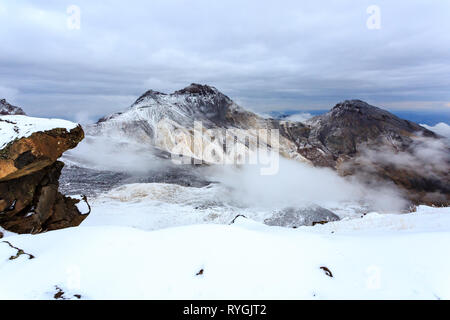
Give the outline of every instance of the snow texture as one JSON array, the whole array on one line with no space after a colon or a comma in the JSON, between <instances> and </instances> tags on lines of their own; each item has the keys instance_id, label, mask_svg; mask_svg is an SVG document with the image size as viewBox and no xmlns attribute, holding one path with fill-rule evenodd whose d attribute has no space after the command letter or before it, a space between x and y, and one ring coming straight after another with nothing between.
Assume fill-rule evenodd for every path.
<instances>
[{"instance_id":1,"label":"snow texture","mask_svg":"<svg viewBox=\"0 0 450 320\"><path fill-rule=\"evenodd\" d=\"M31 136L34 132L48 131L57 128L62 128L69 131L76 128L77 124L69 121L58 119L53 119L37 118L20 115L7 115L5 116L0 116L0 150L4 148L8 144L14 140Z\"/></svg>"},{"instance_id":2,"label":"snow texture","mask_svg":"<svg viewBox=\"0 0 450 320\"><path fill-rule=\"evenodd\" d=\"M450 209L419 207L416 213L404 215L381 215L373 213L362 218L294 229L268 226L240 217L231 225L195 225L148 232L135 228L116 226L79 227L34 235L9 236L4 239L36 258L23 254L16 259L8 260L18 252L6 243L0 241L0 299L54 299L59 287L67 299L100 299L450 299L450 255L446 254L450 240ZM333 276L328 276L320 267L328 267ZM202 268L203 274L197 275Z\"/></svg>"}]
</instances>

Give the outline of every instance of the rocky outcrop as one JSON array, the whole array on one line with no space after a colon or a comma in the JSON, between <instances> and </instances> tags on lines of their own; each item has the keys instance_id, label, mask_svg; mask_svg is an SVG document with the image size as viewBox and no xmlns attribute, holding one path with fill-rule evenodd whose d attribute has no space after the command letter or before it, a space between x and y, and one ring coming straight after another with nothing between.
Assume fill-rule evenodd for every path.
<instances>
[{"instance_id":1,"label":"rocky outcrop","mask_svg":"<svg viewBox=\"0 0 450 320\"><path fill-rule=\"evenodd\" d=\"M84 137L84 133L81 127L65 121L31 118L24 116L2 116L0 120L0 134L12 135L11 141L0 143L0 192L0 226L6 230L18 233L36 233L79 225L86 217L88 212L80 212L77 206L81 200L66 197L59 192L59 177L64 164L57 160L64 151L75 147Z\"/></svg>"},{"instance_id":2,"label":"rocky outcrop","mask_svg":"<svg viewBox=\"0 0 450 320\"><path fill-rule=\"evenodd\" d=\"M0 115L25 115L25 112L19 107L14 106L10 104L4 99L0 99Z\"/></svg>"},{"instance_id":3,"label":"rocky outcrop","mask_svg":"<svg viewBox=\"0 0 450 320\"><path fill-rule=\"evenodd\" d=\"M79 142L83 139L84 133L80 125L68 132L66 129L58 128L42 132L34 132L29 136L13 141L0 150L0 182L10 180L24 176L40 170L54 163L65 151L76 147ZM0 122L5 121L0 118Z\"/></svg>"}]
</instances>

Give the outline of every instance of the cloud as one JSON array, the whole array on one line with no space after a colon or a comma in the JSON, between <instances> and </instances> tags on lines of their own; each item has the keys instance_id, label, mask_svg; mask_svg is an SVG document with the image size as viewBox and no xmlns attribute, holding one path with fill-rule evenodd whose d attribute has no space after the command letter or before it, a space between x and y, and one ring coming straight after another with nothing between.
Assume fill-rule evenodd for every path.
<instances>
[{"instance_id":1,"label":"cloud","mask_svg":"<svg viewBox=\"0 0 450 320\"><path fill-rule=\"evenodd\" d=\"M394 139L389 139L385 144L377 146L360 146L359 155L351 162L340 168L346 171L355 171L355 177L360 181L365 181L370 184L374 179L373 174L394 178L396 182L417 189L416 193L409 191L412 198L420 193L422 201L426 200L431 202L444 204L448 202L448 182L450 178L450 140L443 138L439 139L421 136L419 135L410 137L411 141L407 146L403 142L399 142Z\"/></svg>"},{"instance_id":2,"label":"cloud","mask_svg":"<svg viewBox=\"0 0 450 320\"><path fill-rule=\"evenodd\" d=\"M313 117L313 115L309 113L299 113L290 116L284 119L285 120L297 122L304 122L309 119Z\"/></svg>"},{"instance_id":3,"label":"cloud","mask_svg":"<svg viewBox=\"0 0 450 320\"><path fill-rule=\"evenodd\" d=\"M283 5L268 0L218 1L201 0L190 2L180 0L124 2L120 1L98 2L84 0L70 1L11 1L3 1L0 10L0 36L2 40L2 53L0 86L9 87L12 82L20 94L17 98L22 107L31 115L75 117L71 109L96 115L109 113L129 106L120 98L116 104L103 97L136 97L150 88L166 92L181 88L192 82L209 83L250 108L261 111L291 108L327 109L338 101L350 98L359 98L380 106L412 100L411 108L419 108L424 105L439 108L449 101L450 46L449 35L441 30L450 29L450 21L447 14L450 4L446 1L437 1L432 4L421 0L411 0L407 4L384 0L376 2L381 9L381 30L370 30L366 28L367 8L373 1L327 1L315 2L283 1ZM74 4L81 8L81 30L67 29L67 7Z\"/></svg>"},{"instance_id":4,"label":"cloud","mask_svg":"<svg viewBox=\"0 0 450 320\"><path fill-rule=\"evenodd\" d=\"M9 102L9 103L14 104L17 99L19 91L16 89L8 87L0 86L0 98L5 99Z\"/></svg>"},{"instance_id":5,"label":"cloud","mask_svg":"<svg viewBox=\"0 0 450 320\"><path fill-rule=\"evenodd\" d=\"M450 139L450 126L447 124L442 122L432 126L422 124L422 126L440 135L449 139Z\"/></svg>"},{"instance_id":6,"label":"cloud","mask_svg":"<svg viewBox=\"0 0 450 320\"><path fill-rule=\"evenodd\" d=\"M335 171L325 168L317 168L307 164L280 158L278 174L264 176L260 174L260 165L247 165L238 167L230 166L216 166L209 169L214 181L219 181L231 191L223 197L227 197L236 205L266 208L276 208L294 206L303 206L313 203L320 205L334 205L347 202L360 203L369 206L371 210L397 212L406 208L406 203L401 194L395 187L384 184L367 186L356 179L345 179L339 176Z\"/></svg>"},{"instance_id":7,"label":"cloud","mask_svg":"<svg viewBox=\"0 0 450 320\"><path fill-rule=\"evenodd\" d=\"M67 163L98 170L104 170L116 172L125 172L133 174L142 175L148 174L148 172L166 167L171 164L167 161L163 161L155 156L152 148L129 140L125 138L119 140L108 137L98 137L86 136L84 140L74 149L66 152L63 157L63 161Z\"/></svg>"}]
</instances>

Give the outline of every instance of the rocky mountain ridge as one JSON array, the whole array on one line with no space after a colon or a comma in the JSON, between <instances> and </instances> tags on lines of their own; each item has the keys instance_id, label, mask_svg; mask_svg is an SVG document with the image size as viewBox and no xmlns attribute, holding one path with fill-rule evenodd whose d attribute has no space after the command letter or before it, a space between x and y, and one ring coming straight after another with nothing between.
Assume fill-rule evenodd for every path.
<instances>
[{"instance_id":1,"label":"rocky mountain ridge","mask_svg":"<svg viewBox=\"0 0 450 320\"><path fill-rule=\"evenodd\" d=\"M7 99L0 99L0 115L25 115L25 113L22 108L14 106L10 104L5 100Z\"/></svg>"},{"instance_id":2,"label":"rocky mountain ridge","mask_svg":"<svg viewBox=\"0 0 450 320\"><path fill-rule=\"evenodd\" d=\"M433 168L426 173L405 169L388 161L362 161L368 150L377 150L382 149L385 154L408 157L419 163L425 159L416 153L417 145L426 144L425 139L433 142L440 141L437 135L415 123L401 119L385 110L370 105L360 100L347 100L339 103L327 113L313 118L304 123L264 118L242 108L215 88L206 85L192 84L187 87L170 94L150 90L145 93L127 110L101 119L98 123L86 128L87 134L122 137L150 145L170 153L176 145L183 144L183 148L176 150L186 156L205 159L204 155L195 152L193 134L194 121L201 121L203 126L201 145L205 147L215 143L215 150L222 148L222 141L211 136L207 130L217 128L227 129L229 134L242 147L248 149L257 141L270 148L272 141L258 139L251 134L252 130L265 129L279 129L279 151L282 156L321 167L328 167L338 171L342 176L364 174L368 183L375 181L389 181L404 190L407 197L415 203L450 204L449 176L450 160L445 158L449 147L442 143L438 149L444 156L439 169ZM214 164L214 156L206 159Z\"/></svg>"}]
</instances>

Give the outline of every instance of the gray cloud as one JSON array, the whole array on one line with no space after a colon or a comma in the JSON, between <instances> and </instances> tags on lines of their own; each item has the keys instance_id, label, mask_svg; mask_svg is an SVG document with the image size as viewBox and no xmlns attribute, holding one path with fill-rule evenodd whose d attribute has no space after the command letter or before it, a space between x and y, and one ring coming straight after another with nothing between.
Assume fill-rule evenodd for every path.
<instances>
[{"instance_id":1,"label":"gray cloud","mask_svg":"<svg viewBox=\"0 0 450 320\"><path fill-rule=\"evenodd\" d=\"M181 88L192 82L208 83L215 86L246 107L263 112L272 109L327 109L342 99L359 98L377 105L399 109L450 110L450 35L449 2L445 0L430 2L425 0L397 1L247 1L171 0L94 2L85 0L57 1L7 1L0 2L0 36L1 40L0 63L0 94L20 105L30 114L38 116L56 116L86 121L127 107L143 92L150 88L167 92ZM381 10L381 30L369 30L366 26L367 6L377 4ZM81 30L69 30L66 25L67 16L66 9L71 3L81 8Z\"/></svg>"}]
</instances>

